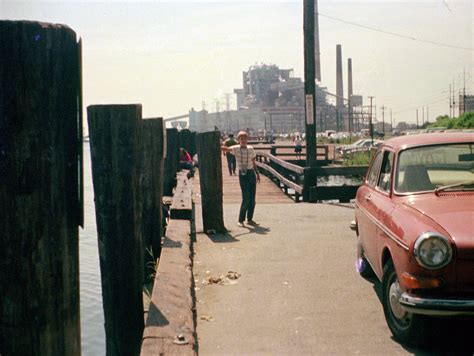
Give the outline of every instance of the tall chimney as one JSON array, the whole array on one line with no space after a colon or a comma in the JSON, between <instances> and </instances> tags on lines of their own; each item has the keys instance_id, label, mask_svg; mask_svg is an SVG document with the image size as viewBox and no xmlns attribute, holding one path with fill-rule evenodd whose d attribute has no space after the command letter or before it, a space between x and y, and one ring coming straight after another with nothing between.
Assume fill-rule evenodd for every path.
<instances>
[{"instance_id":1,"label":"tall chimney","mask_svg":"<svg viewBox=\"0 0 474 356\"><path fill-rule=\"evenodd\" d=\"M348 99L350 100L351 97L353 93L353 89L352 74L352 59L350 58L348 58Z\"/></svg>"},{"instance_id":2,"label":"tall chimney","mask_svg":"<svg viewBox=\"0 0 474 356\"><path fill-rule=\"evenodd\" d=\"M343 80L342 59L342 49L340 44L339 43L336 47L336 64L337 68L336 79L336 105L338 108L342 108L344 106L344 102L343 98L344 94L343 87Z\"/></svg>"},{"instance_id":3,"label":"tall chimney","mask_svg":"<svg viewBox=\"0 0 474 356\"><path fill-rule=\"evenodd\" d=\"M315 76L316 80L320 82L321 80L321 70L320 55L320 51L319 30L319 23L318 4L318 0L315 0L315 14L314 18L315 28Z\"/></svg>"}]
</instances>

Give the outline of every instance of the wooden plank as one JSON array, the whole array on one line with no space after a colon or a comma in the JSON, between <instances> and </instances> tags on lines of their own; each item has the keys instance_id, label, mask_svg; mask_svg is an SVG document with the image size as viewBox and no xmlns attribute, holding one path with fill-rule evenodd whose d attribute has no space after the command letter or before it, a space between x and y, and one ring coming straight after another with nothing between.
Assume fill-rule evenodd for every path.
<instances>
[{"instance_id":1,"label":"wooden plank","mask_svg":"<svg viewBox=\"0 0 474 356\"><path fill-rule=\"evenodd\" d=\"M111 355L135 355L139 352L144 324L142 290L144 279L142 245L140 188L141 170L141 105L97 105L87 107L89 126L94 190L98 236L106 337L106 354Z\"/></svg>"},{"instance_id":2,"label":"wooden plank","mask_svg":"<svg viewBox=\"0 0 474 356\"><path fill-rule=\"evenodd\" d=\"M79 81L78 46L75 32L63 25L24 21L0 21L0 355L80 355L81 349L79 306L79 251L78 240L81 204L79 190L79 158L82 141L78 125L79 109L78 105Z\"/></svg>"},{"instance_id":3,"label":"wooden plank","mask_svg":"<svg viewBox=\"0 0 474 356\"><path fill-rule=\"evenodd\" d=\"M282 183L286 186L295 190L296 193L302 194L303 192L303 188L295 183L289 180L282 175L274 169L271 167L267 165L260 162L256 162L257 166L262 169L265 170L270 173Z\"/></svg>"},{"instance_id":4,"label":"wooden plank","mask_svg":"<svg viewBox=\"0 0 474 356\"><path fill-rule=\"evenodd\" d=\"M190 179L187 178L187 171L177 173L177 185L175 189L170 211L170 215L171 219L180 219L191 220L192 218L192 178Z\"/></svg>"},{"instance_id":5,"label":"wooden plank","mask_svg":"<svg viewBox=\"0 0 474 356\"><path fill-rule=\"evenodd\" d=\"M167 228L166 235L164 239L162 253L160 258L153 289L149 311L143 336L141 351L141 356L156 355L196 355L195 327L193 316L193 308L194 304L192 296L193 286L191 251L190 222L186 220L177 220L171 219ZM181 345L173 342L181 334L188 343Z\"/></svg>"}]
</instances>

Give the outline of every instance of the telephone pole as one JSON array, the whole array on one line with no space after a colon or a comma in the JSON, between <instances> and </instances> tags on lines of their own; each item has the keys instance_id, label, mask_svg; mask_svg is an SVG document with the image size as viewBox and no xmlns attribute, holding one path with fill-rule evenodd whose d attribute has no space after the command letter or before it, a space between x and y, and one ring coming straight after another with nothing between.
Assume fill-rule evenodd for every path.
<instances>
[{"instance_id":1,"label":"telephone pole","mask_svg":"<svg viewBox=\"0 0 474 356\"><path fill-rule=\"evenodd\" d=\"M422 127L424 127L425 121L425 108L423 105L422 110Z\"/></svg>"},{"instance_id":2,"label":"telephone pole","mask_svg":"<svg viewBox=\"0 0 474 356\"><path fill-rule=\"evenodd\" d=\"M385 107L383 104L381 108L382 112L382 128L384 135L385 133L385 126L384 115Z\"/></svg>"},{"instance_id":3,"label":"telephone pole","mask_svg":"<svg viewBox=\"0 0 474 356\"><path fill-rule=\"evenodd\" d=\"M306 167L312 167L317 164L316 157L316 131L315 124L316 102L315 67L315 4L314 0L304 0L304 58L305 86L305 102L306 124ZM303 199L308 202L309 196L307 196Z\"/></svg>"},{"instance_id":4,"label":"telephone pole","mask_svg":"<svg viewBox=\"0 0 474 356\"><path fill-rule=\"evenodd\" d=\"M416 125L417 131L419 128L418 113L418 109L416 109Z\"/></svg>"},{"instance_id":5,"label":"telephone pole","mask_svg":"<svg viewBox=\"0 0 474 356\"><path fill-rule=\"evenodd\" d=\"M451 87L451 83L449 86L449 99L450 115L449 115L452 119L453 115L452 113L453 111L452 100Z\"/></svg>"},{"instance_id":6,"label":"telephone pole","mask_svg":"<svg viewBox=\"0 0 474 356\"><path fill-rule=\"evenodd\" d=\"M392 112L392 108L390 108L390 120L391 128L391 132L393 132L393 127L394 129L393 123Z\"/></svg>"},{"instance_id":7,"label":"telephone pole","mask_svg":"<svg viewBox=\"0 0 474 356\"><path fill-rule=\"evenodd\" d=\"M373 131L372 114L372 104L374 97L375 96L369 96L370 102L369 122L369 130L372 142L373 145Z\"/></svg>"}]
</instances>

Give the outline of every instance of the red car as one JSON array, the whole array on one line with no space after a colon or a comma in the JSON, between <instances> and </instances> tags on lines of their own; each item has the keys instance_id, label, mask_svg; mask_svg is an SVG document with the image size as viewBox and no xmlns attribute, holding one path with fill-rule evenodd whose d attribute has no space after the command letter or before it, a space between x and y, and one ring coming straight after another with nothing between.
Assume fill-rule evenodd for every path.
<instances>
[{"instance_id":1,"label":"red car","mask_svg":"<svg viewBox=\"0 0 474 356\"><path fill-rule=\"evenodd\" d=\"M356 231L358 243L358 271L364 278L374 274L382 283L382 302L386 321L395 338L402 342L414 344L422 343L430 333L432 317L466 316L474 317L474 133L434 133L399 137L386 141L378 150L371 163L364 183L357 191L355 210L355 220L350 227Z\"/></svg>"}]
</instances>

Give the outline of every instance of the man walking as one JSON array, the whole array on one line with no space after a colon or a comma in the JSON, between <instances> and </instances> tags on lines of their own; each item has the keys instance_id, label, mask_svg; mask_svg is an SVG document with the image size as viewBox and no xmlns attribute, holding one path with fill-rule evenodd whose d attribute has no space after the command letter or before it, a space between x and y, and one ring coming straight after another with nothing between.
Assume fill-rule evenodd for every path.
<instances>
[{"instance_id":1,"label":"man walking","mask_svg":"<svg viewBox=\"0 0 474 356\"><path fill-rule=\"evenodd\" d=\"M226 157L230 176L231 175L236 174L236 160L235 155L231 152L227 152L225 153ZM238 143L234 138L234 136L232 133L228 135L228 139L224 141L224 145L227 147L231 147L239 144Z\"/></svg>"},{"instance_id":2,"label":"man walking","mask_svg":"<svg viewBox=\"0 0 474 356\"><path fill-rule=\"evenodd\" d=\"M259 225L253 219L255 207L256 183L260 181L260 177L256 167L255 159L256 155L253 147L248 145L247 146L248 134L244 131L239 131L237 138L240 144L229 147L225 146L221 147L223 151L227 153L231 152L235 156L238 167L240 188L242 192L242 201L240 209L238 225L243 228L245 219L247 219L247 224L254 226Z\"/></svg>"}]
</instances>

